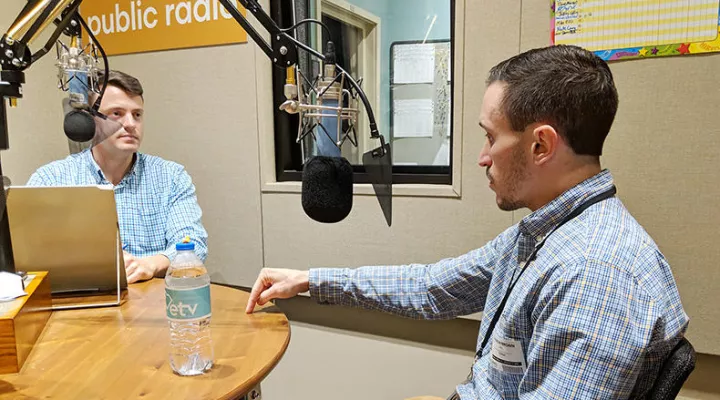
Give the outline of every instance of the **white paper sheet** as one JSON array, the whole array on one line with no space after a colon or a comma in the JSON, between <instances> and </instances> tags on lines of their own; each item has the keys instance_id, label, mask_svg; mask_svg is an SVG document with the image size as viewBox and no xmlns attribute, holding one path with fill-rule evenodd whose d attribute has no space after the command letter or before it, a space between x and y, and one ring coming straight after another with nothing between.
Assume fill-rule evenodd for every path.
<instances>
[{"instance_id":1,"label":"white paper sheet","mask_svg":"<svg viewBox=\"0 0 720 400\"><path fill-rule=\"evenodd\" d=\"M435 48L434 44L417 44L411 45L395 45L393 55L393 84L412 83L432 83L435 79Z\"/></svg>"},{"instance_id":2,"label":"white paper sheet","mask_svg":"<svg viewBox=\"0 0 720 400\"><path fill-rule=\"evenodd\" d=\"M434 115L433 103L431 99L403 99L403 100L393 100L393 134L395 138L406 137L433 137Z\"/></svg>"},{"instance_id":3,"label":"white paper sheet","mask_svg":"<svg viewBox=\"0 0 720 400\"><path fill-rule=\"evenodd\" d=\"M7 272L0 272L0 301L6 301L14 299L28 294L23 290L22 278L18 275Z\"/></svg>"}]
</instances>

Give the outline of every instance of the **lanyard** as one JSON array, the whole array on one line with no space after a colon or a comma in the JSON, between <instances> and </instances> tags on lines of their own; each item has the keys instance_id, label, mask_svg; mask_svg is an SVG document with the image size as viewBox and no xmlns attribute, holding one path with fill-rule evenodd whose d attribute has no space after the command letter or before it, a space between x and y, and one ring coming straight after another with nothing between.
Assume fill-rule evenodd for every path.
<instances>
[{"instance_id":1,"label":"lanyard","mask_svg":"<svg viewBox=\"0 0 720 400\"><path fill-rule=\"evenodd\" d=\"M613 197L617 191L614 185L611 188L587 200L565 217L561 222L556 225L544 239L537 243L533 251L521 269L517 279L511 278L511 282L506 293L493 317L479 350L477 351L476 358L481 357L482 352L490 338L497 323L502 313L508 299L513 289L528 266L535 258L538 252L545 243L548 237L563 225L578 216L592 205Z\"/></svg>"}]
</instances>

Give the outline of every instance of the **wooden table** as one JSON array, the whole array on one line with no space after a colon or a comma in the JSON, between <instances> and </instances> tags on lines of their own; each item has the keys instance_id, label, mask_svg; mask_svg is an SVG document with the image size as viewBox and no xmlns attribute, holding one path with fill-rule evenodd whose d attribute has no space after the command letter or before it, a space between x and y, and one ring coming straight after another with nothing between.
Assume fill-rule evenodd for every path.
<instances>
[{"instance_id":1,"label":"wooden table","mask_svg":"<svg viewBox=\"0 0 720 400\"><path fill-rule=\"evenodd\" d=\"M286 350L290 337L288 319L271 303L250 315L244 313L249 293L213 284L211 289L212 309L211 332L215 356L215 365L210 372L200 376L186 377L175 375L168 364L169 334L165 313L164 282L161 278L146 282L130 285L125 303L118 307L54 311L20 373L0 375L0 399L136 399L229 399L241 397L257 385L272 370Z\"/></svg>"}]
</instances>

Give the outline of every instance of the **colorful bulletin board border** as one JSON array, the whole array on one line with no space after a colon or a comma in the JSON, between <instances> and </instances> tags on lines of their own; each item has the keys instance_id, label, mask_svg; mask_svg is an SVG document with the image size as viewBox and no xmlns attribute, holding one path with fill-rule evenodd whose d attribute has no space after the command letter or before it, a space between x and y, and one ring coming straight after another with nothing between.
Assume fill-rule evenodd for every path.
<instances>
[{"instance_id":1,"label":"colorful bulletin board border","mask_svg":"<svg viewBox=\"0 0 720 400\"><path fill-rule=\"evenodd\" d=\"M708 41L655 45L612 49L594 50L594 53L604 60L611 61L669 56L697 54L715 52L720 52L720 11L719 9L718 26L717 34L713 41ZM552 44L556 44L555 36L556 30L555 16L556 4L555 0L551 0L551 38Z\"/></svg>"}]
</instances>

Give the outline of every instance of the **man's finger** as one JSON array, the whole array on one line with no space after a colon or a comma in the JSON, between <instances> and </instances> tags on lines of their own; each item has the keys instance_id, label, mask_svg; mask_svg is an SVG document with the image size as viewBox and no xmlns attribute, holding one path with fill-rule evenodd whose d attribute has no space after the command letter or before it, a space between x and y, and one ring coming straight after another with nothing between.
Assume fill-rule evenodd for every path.
<instances>
[{"instance_id":1,"label":"man's finger","mask_svg":"<svg viewBox=\"0 0 720 400\"><path fill-rule=\"evenodd\" d=\"M130 284L135 283L138 279L138 275L135 271L127 276L127 283Z\"/></svg>"},{"instance_id":2,"label":"man's finger","mask_svg":"<svg viewBox=\"0 0 720 400\"><path fill-rule=\"evenodd\" d=\"M135 272L136 277L137 275L137 280L140 281L149 279L149 273L148 269L144 266L143 265L139 265Z\"/></svg>"},{"instance_id":3,"label":"man's finger","mask_svg":"<svg viewBox=\"0 0 720 400\"><path fill-rule=\"evenodd\" d=\"M137 262L132 261L129 265L126 265L126 275L130 276L130 275L134 274L137 269L138 265Z\"/></svg>"},{"instance_id":4,"label":"man's finger","mask_svg":"<svg viewBox=\"0 0 720 400\"><path fill-rule=\"evenodd\" d=\"M261 293L258 299L257 304L262 305L266 304L269 301L277 297L278 297L278 291L276 287L277 286L271 286L266 290Z\"/></svg>"},{"instance_id":5,"label":"man's finger","mask_svg":"<svg viewBox=\"0 0 720 400\"><path fill-rule=\"evenodd\" d=\"M127 267L134 261L135 261L135 257L125 251L123 251L123 257L125 264L126 268Z\"/></svg>"},{"instance_id":6,"label":"man's finger","mask_svg":"<svg viewBox=\"0 0 720 400\"><path fill-rule=\"evenodd\" d=\"M255 282L251 291L249 299L246 308L246 313L252 313L254 309L258 299L260 295L266 287L265 279L266 281L265 271L261 271L260 275Z\"/></svg>"}]
</instances>

